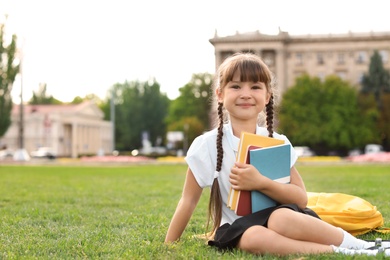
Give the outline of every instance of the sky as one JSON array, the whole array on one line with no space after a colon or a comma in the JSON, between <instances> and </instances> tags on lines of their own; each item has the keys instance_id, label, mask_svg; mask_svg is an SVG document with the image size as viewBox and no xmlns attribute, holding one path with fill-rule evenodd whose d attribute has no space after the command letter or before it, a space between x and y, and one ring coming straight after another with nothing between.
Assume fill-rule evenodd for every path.
<instances>
[{"instance_id":1,"label":"sky","mask_svg":"<svg viewBox=\"0 0 390 260\"><path fill-rule=\"evenodd\" d=\"M15 103L19 103L22 88L24 101L31 99L33 91L37 92L41 83L47 84L47 93L64 102L71 102L75 96L84 97L89 94L94 94L105 100L112 85L129 81L147 81L154 78L161 85L161 92L166 93L170 99L174 99L180 94L178 89L189 82L194 73L215 72L215 61L214 48L209 41L217 32L219 36L223 36L256 31L267 34L277 34L279 29L286 31L291 35L320 34L358 32L390 32L389 0L317 0L239 0L110 0L0 0L0 23L4 23L7 14L6 31L8 37L15 33L18 38L19 55L22 62L22 72L14 83L12 94Z\"/></svg>"}]
</instances>

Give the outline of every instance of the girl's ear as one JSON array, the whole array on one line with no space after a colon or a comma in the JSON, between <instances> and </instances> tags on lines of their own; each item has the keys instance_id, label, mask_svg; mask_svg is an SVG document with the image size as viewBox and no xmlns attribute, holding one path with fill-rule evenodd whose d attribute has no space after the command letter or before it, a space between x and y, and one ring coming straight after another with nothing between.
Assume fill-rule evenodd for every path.
<instances>
[{"instance_id":1,"label":"girl's ear","mask_svg":"<svg viewBox=\"0 0 390 260\"><path fill-rule=\"evenodd\" d=\"M268 104L272 95L273 94L269 92L267 93L266 104Z\"/></svg>"},{"instance_id":2,"label":"girl's ear","mask_svg":"<svg viewBox=\"0 0 390 260\"><path fill-rule=\"evenodd\" d=\"M223 98L223 94L220 88L216 88L216 90L215 91L218 102L222 102Z\"/></svg>"}]
</instances>

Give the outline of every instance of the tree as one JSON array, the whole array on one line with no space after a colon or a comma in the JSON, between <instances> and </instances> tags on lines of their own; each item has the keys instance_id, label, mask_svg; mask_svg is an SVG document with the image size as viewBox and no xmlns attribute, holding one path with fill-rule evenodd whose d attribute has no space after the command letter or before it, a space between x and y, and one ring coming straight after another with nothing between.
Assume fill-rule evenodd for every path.
<instances>
[{"instance_id":1,"label":"tree","mask_svg":"<svg viewBox=\"0 0 390 260\"><path fill-rule=\"evenodd\" d=\"M370 93L374 94L375 99L377 106L380 111L382 110L383 106L381 99L381 95L385 92L390 92L390 75L389 71L386 71L383 65L382 59L378 51L375 50L370 60L369 70L368 73L363 76L362 83L362 88L361 93Z\"/></svg>"},{"instance_id":2,"label":"tree","mask_svg":"<svg viewBox=\"0 0 390 260\"><path fill-rule=\"evenodd\" d=\"M368 73L363 76L362 84L362 88L360 94L362 102L364 97L364 99L369 99L370 95L374 96L375 103L371 106L364 105L363 108L367 111L377 110L379 115L376 118L376 126L378 130L378 139L376 142L380 143L384 146L386 150L390 150L390 123L389 125L390 117L390 72L386 70L383 65L382 59L378 51L375 51L371 58Z\"/></svg>"},{"instance_id":3,"label":"tree","mask_svg":"<svg viewBox=\"0 0 390 260\"><path fill-rule=\"evenodd\" d=\"M279 125L280 131L286 134L295 145L307 145L312 146L322 141L321 134L318 128L322 123L317 109L318 105L321 101L318 94L322 84L318 78L312 78L307 75L305 75L297 78L295 85L287 90L284 94L280 105L279 120L280 121Z\"/></svg>"},{"instance_id":4,"label":"tree","mask_svg":"<svg viewBox=\"0 0 390 260\"><path fill-rule=\"evenodd\" d=\"M283 96L279 113L280 121L280 129L282 133L286 134L295 145L306 145L310 146L319 154L326 154L332 151L337 151L343 155L349 150L357 147L361 147L365 144L374 140L376 136L373 119L359 109L357 91L346 82L335 76L328 76L323 83L317 78L312 78L306 74L304 76L297 78L295 85L287 90Z\"/></svg>"},{"instance_id":5,"label":"tree","mask_svg":"<svg viewBox=\"0 0 390 260\"><path fill-rule=\"evenodd\" d=\"M45 83L43 83L39 85L39 90L36 92L33 91L33 95L29 102L28 103L33 105L37 105L39 104L43 105L50 104L62 104L62 102L54 98L52 95L48 96L47 93L47 84Z\"/></svg>"},{"instance_id":6,"label":"tree","mask_svg":"<svg viewBox=\"0 0 390 260\"><path fill-rule=\"evenodd\" d=\"M381 109L380 114L378 122L378 129L380 133L381 142L385 150L388 151L390 150L390 98L390 93L386 93L381 96L382 107L382 111Z\"/></svg>"},{"instance_id":7,"label":"tree","mask_svg":"<svg viewBox=\"0 0 390 260\"><path fill-rule=\"evenodd\" d=\"M179 89L180 95L177 99L173 100L169 108L168 116L166 121L170 130L180 130L181 126L177 125L177 122L181 121L185 118L194 117L198 119L198 121L202 123L203 127L202 131L210 128L209 115L210 110L212 93L211 92L212 79L212 75L208 73L202 73L198 74L193 74L191 81L181 88Z\"/></svg>"},{"instance_id":8,"label":"tree","mask_svg":"<svg viewBox=\"0 0 390 260\"><path fill-rule=\"evenodd\" d=\"M166 133L166 127L164 121L167 114L169 103L169 99L160 92L160 85L154 80L147 82L140 82L138 81L126 82L122 84L118 83L113 86L110 93L115 93L114 101L115 105L115 131L116 149L124 151L128 151L142 147L142 134L147 133L153 145L158 144L160 140L164 141ZM108 113L110 105L110 98L102 107L105 114L105 118L109 118Z\"/></svg>"},{"instance_id":9,"label":"tree","mask_svg":"<svg viewBox=\"0 0 390 260\"><path fill-rule=\"evenodd\" d=\"M99 106L103 105L102 104L102 100L96 95L91 93L87 95L83 98L79 96L77 96L69 103L74 104L79 104L87 100L93 101Z\"/></svg>"},{"instance_id":10,"label":"tree","mask_svg":"<svg viewBox=\"0 0 390 260\"><path fill-rule=\"evenodd\" d=\"M11 95L12 87L16 77L19 72L20 68L20 64L15 64L17 52L17 39L16 35L12 35L11 42L7 46L5 40L5 24L0 24L0 137L4 135L8 128L11 124L11 113L13 104Z\"/></svg>"}]
</instances>

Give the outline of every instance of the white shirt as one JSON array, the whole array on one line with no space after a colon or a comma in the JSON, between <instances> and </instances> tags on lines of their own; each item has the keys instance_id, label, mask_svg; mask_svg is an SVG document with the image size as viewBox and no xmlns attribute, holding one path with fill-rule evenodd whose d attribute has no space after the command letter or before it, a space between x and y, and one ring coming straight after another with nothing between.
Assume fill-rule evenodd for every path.
<instances>
[{"instance_id":1,"label":"white shirt","mask_svg":"<svg viewBox=\"0 0 390 260\"><path fill-rule=\"evenodd\" d=\"M185 159L195 178L199 186L203 188L211 186L215 177L217 177L216 173L217 151L216 147L217 133L217 129L214 129L197 137L190 146ZM223 125L223 135L222 142L224 154L223 155L223 161L221 170L218 176L218 180L220 188L222 200L222 215L221 226L225 223L231 223L238 218L241 218L235 212L227 207L227 200L230 187L229 176L231 168L233 167L236 160L237 149L239 144L239 138L233 135L231 124L230 123ZM284 140L286 144L291 144L287 137L283 135L273 132L273 138ZM265 127L257 127L256 134L266 136L269 134ZM297 156L292 146L291 147L291 167L296 163Z\"/></svg>"}]
</instances>

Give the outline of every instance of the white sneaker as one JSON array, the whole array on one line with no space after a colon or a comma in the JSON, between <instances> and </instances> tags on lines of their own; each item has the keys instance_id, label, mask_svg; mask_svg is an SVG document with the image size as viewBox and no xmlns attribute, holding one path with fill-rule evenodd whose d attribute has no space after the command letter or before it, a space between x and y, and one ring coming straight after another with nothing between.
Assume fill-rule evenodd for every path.
<instances>
[{"instance_id":1,"label":"white sneaker","mask_svg":"<svg viewBox=\"0 0 390 260\"><path fill-rule=\"evenodd\" d=\"M379 247L386 248L384 249L390 248L390 241L388 240L384 241L381 241L381 242ZM378 244L377 243L373 241L367 241L367 243L365 247L365 249L370 249L368 248L374 247Z\"/></svg>"},{"instance_id":2,"label":"white sneaker","mask_svg":"<svg viewBox=\"0 0 390 260\"><path fill-rule=\"evenodd\" d=\"M339 253L345 255L360 255L375 256L377 255L379 250L377 249L350 249L338 247L332 245L332 247L335 253ZM390 255L390 251L389 249L389 253ZM387 249L386 251L388 251Z\"/></svg>"}]
</instances>

